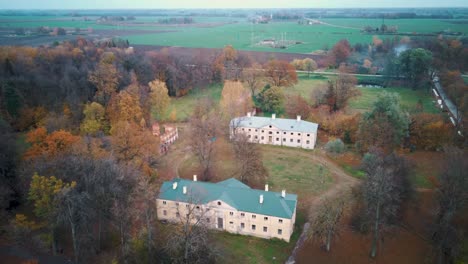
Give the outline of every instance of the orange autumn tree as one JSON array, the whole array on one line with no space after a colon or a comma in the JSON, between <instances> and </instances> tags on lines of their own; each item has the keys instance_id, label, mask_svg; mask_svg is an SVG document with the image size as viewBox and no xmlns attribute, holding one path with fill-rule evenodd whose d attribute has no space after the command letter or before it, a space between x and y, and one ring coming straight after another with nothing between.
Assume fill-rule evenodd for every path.
<instances>
[{"instance_id":1,"label":"orange autumn tree","mask_svg":"<svg viewBox=\"0 0 468 264\"><path fill-rule=\"evenodd\" d=\"M60 153L68 149L75 143L79 141L79 137L73 135L69 132L63 130L59 130L52 133L48 134L46 129L43 127L41 127L31 131L27 134L26 141L32 145L23 156L27 159L35 158L42 155L49 156L55 156Z\"/></svg>"}]
</instances>

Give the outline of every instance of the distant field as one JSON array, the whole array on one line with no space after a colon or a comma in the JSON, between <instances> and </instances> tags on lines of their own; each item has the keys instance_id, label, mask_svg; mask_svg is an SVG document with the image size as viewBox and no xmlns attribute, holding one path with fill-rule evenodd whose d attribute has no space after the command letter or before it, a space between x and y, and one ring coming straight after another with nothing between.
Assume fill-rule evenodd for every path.
<instances>
[{"instance_id":1,"label":"distant field","mask_svg":"<svg viewBox=\"0 0 468 264\"><path fill-rule=\"evenodd\" d=\"M319 49L330 48L338 41L345 38L353 44L358 43L370 43L373 35L362 34L359 30L365 26L379 27L382 21L378 19L323 19L322 21L332 25L300 25L296 21L284 22L274 22L266 24L251 24L245 18L229 17L193 17L195 24L181 25L172 25L142 24L155 22L162 19L174 16L148 16L136 17L135 24L130 26L124 24L128 22L119 22L120 25L108 25L98 24L94 21L84 21L83 17L49 16L0 16L0 28L20 27L29 28L35 28L41 26L79 28L89 28L105 30L115 30L115 35L126 38L134 45L152 45L175 46L199 48L221 48L229 44L240 50L264 51L302 53L309 53ZM461 23L457 24L455 20L423 19L389 19L384 22L390 26L397 26L400 33L432 33L447 30L468 34L468 27ZM281 38L302 42L285 49L277 49L256 45L260 41L266 39L283 39ZM137 34L127 34L128 30L171 30L176 32L158 33L137 32Z\"/></svg>"}]
</instances>

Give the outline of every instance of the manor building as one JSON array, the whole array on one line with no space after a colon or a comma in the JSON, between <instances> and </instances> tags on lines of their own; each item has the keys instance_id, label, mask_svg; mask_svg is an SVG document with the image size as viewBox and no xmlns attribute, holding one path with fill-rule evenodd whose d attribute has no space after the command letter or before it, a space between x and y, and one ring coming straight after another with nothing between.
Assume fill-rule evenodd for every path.
<instances>
[{"instance_id":1,"label":"manor building","mask_svg":"<svg viewBox=\"0 0 468 264\"><path fill-rule=\"evenodd\" d=\"M318 124L301 120L301 116L297 116L297 120L291 119L276 118L274 113L271 118L254 116L249 113L244 117L233 118L230 123L230 136L231 140L235 139L236 132L245 134L250 142L255 143L276 145L292 147L297 147L307 149L314 149L316 143Z\"/></svg>"},{"instance_id":2,"label":"manor building","mask_svg":"<svg viewBox=\"0 0 468 264\"><path fill-rule=\"evenodd\" d=\"M296 215L297 195L293 194L287 194L284 189L281 193L268 191L268 184L264 190L253 189L234 178L215 183L197 181L195 174L193 181L177 178L171 181L163 182L157 200L157 215L159 220L180 223L202 224L209 228L226 231L231 233L254 236L267 239L276 238L289 242L291 236L293 232Z\"/></svg>"}]
</instances>

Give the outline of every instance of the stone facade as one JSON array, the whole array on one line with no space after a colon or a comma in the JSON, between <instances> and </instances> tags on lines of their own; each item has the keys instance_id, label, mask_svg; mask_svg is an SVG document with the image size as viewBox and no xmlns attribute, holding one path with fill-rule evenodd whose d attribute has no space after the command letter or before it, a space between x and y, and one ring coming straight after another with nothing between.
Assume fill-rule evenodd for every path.
<instances>
[{"instance_id":1,"label":"stone facade","mask_svg":"<svg viewBox=\"0 0 468 264\"><path fill-rule=\"evenodd\" d=\"M161 128L158 123L154 123L152 126L152 132L154 136L159 137L160 141L160 152L161 154L165 153L169 150L169 146L175 142L178 138L178 130L176 126L175 126L164 124L162 128L164 132L161 132Z\"/></svg>"}]
</instances>

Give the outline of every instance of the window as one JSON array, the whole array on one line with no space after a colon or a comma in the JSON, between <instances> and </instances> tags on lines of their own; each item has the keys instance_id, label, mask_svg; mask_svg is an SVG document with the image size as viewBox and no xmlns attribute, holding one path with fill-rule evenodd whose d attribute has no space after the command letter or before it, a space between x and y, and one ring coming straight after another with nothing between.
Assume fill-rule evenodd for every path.
<instances>
[{"instance_id":1,"label":"window","mask_svg":"<svg viewBox=\"0 0 468 264\"><path fill-rule=\"evenodd\" d=\"M299 138L297 141L297 143L300 143L301 142Z\"/></svg>"},{"instance_id":2,"label":"window","mask_svg":"<svg viewBox=\"0 0 468 264\"><path fill-rule=\"evenodd\" d=\"M282 235L282 229L278 229L278 235Z\"/></svg>"},{"instance_id":3,"label":"window","mask_svg":"<svg viewBox=\"0 0 468 264\"><path fill-rule=\"evenodd\" d=\"M286 134L286 132L282 132L284 133L285 136Z\"/></svg>"},{"instance_id":4,"label":"window","mask_svg":"<svg viewBox=\"0 0 468 264\"><path fill-rule=\"evenodd\" d=\"M176 212L176 217L180 217L180 216L179 212Z\"/></svg>"},{"instance_id":5,"label":"window","mask_svg":"<svg viewBox=\"0 0 468 264\"><path fill-rule=\"evenodd\" d=\"M264 130L262 130L262 133L264 133Z\"/></svg>"},{"instance_id":6,"label":"window","mask_svg":"<svg viewBox=\"0 0 468 264\"><path fill-rule=\"evenodd\" d=\"M241 217L244 217L245 215L245 213L241 213Z\"/></svg>"},{"instance_id":7,"label":"window","mask_svg":"<svg viewBox=\"0 0 468 264\"><path fill-rule=\"evenodd\" d=\"M290 142L293 142L293 139L290 139Z\"/></svg>"},{"instance_id":8,"label":"window","mask_svg":"<svg viewBox=\"0 0 468 264\"><path fill-rule=\"evenodd\" d=\"M230 215L233 216L235 214L232 212L230 212Z\"/></svg>"},{"instance_id":9,"label":"window","mask_svg":"<svg viewBox=\"0 0 468 264\"><path fill-rule=\"evenodd\" d=\"M165 201L163 201L163 204L166 205L168 203Z\"/></svg>"},{"instance_id":10,"label":"window","mask_svg":"<svg viewBox=\"0 0 468 264\"><path fill-rule=\"evenodd\" d=\"M294 135L294 133L291 133L291 135Z\"/></svg>"},{"instance_id":11,"label":"window","mask_svg":"<svg viewBox=\"0 0 468 264\"><path fill-rule=\"evenodd\" d=\"M307 134L307 137L310 137L310 134Z\"/></svg>"},{"instance_id":12,"label":"window","mask_svg":"<svg viewBox=\"0 0 468 264\"><path fill-rule=\"evenodd\" d=\"M272 134L272 131L270 131L269 134Z\"/></svg>"},{"instance_id":13,"label":"window","mask_svg":"<svg viewBox=\"0 0 468 264\"><path fill-rule=\"evenodd\" d=\"M248 131L251 131L251 129L248 129Z\"/></svg>"},{"instance_id":14,"label":"window","mask_svg":"<svg viewBox=\"0 0 468 264\"><path fill-rule=\"evenodd\" d=\"M276 138L276 141L279 141L279 138Z\"/></svg>"},{"instance_id":15,"label":"window","mask_svg":"<svg viewBox=\"0 0 468 264\"><path fill-rule=\"evenodd\" d=\"M272 128L271 124L269 127L270 128Z\"/></svg>"},{"instance_id":16,"label":"window","mask_svg":"<svg viewBox=\"0 0 468 264\"><path fill-rule=\"evenodd\" d=\"M233 221L230 221L229 224L232 225L233 225Z\"/></svg>"},{"instance_id":17,"label":"window","mask_svg":"<svg viewBox=\"0 0 468 264\"><path fill-rule=\"evenodd\" d=\"M277 131L276 134L279 134L279 131Z\"/></svg>"},{"instance_id":18,"label":"window","mask_svg":"<svg viewBox=\"0 0 468 264\"><path fill-rule=\"evenodd\" d=\"M165 210L163 210L163 215L166 216L167 215L167 211Z\"/></svg>"},{"instance_id":19,"label":"window","mask_svg":"<svg viewBox=\"0 0 468 264\"><path fill-rule=\"evenodd\" d=\"M310 141L308 140L307 139L306 144L310 144Z\"/></svg>"},{"instance_id":20,"label":"window","mask_svg":"<svg viewBox=\"0 0 468 264\"><path fill-rule=\"evenodd\" d=\"M241 229L244 229L245 228L245 224L243 223L241 223Z\"/></svg>"},{"instance_id":21,"label":"window","mask_svg":"<svg viewBox=\"0 0 468 264\"><path fill-rule=\"evenodd\" d=\"M200 210L200 206L196 206L196 209Z\"/></svg>"},{"instance_id":22,"label":"window","mask_svg":"<svg viewBox=\"0 0 468 264\"><path fill-rule=\"evenodd\" d=\"M286 142L286 138L283 138L283 142Z\"/></svg>"},{"instance_id":23,"label":"window","mask_svg":"<svg viewBox=\"0 0 468 264\"><path fill-rule=\"evenodd\" d=\"M255 128L255 132L258 132L257 128L256 130Z\"/></svg>"},{"instance_id":24,"label":"window","mask_svg":"<svg viewBox=\"0 0 468 264\"><path fill-rule=\"evenodd\" d=\"M252 230L256 230L256 225L252 225Z\"/></svg>"},{"instance_id":25,"label":"window","mask_svg":"<svg viewBox=\"0 0 468 264\"><path fill-rule=\"evenodd\" d=\"M177 206L179 206L179 203L177 202L174 204Z\"/></svg>"},{"instance_id":26,"label":"window","mask_svg":"<svg viewBox=\"0 0 468 264\"><path fill-rule=\"evenodd\" d=\"M248 138L251 138L251 135L248 135Z\"/></svg>"},{"instance_id":27,"label":"window","mask_svg":"<svg viewBox=\"0 0 468 264\"><path fill-rule=\"evenodd\" d=\"M293 127L295 126L291 126L291 129L295 128Z\"/></svg>"},{"instance_id":28,"label":"window","mask_svg":"<svg viewBox=\"0 0 468 264\"><path fill-rule=\"evenodd\" d=\"M217 202L218 206L221 206L221 202L219 201Z\"/></svg>"},{"instance_id":29,"label":"window","mask_svg":"<svg viewBox=\"0 0 468 264\"><path fill-rule=\"evenodd\" d=\"M281 219L278 220L279 223L283 223L283 220Z\"/></svg>"},{"instance_id":30,"label":"window","mask_svg":"<svg viewBox=\"0 0 468 264\"><path fill-rule=\"evenodd\" d=\"M264 217L264 220L267 221L268 219L268 217Z\"/></svg>"},{"instance_id":31,"label":"window","mask_svg":"<svg viewBox=\"0 0 468 264\"><path fill-rule=\"evenodd\" d=\"M242 131L245 131L245 128L242 128Z\"/></svg>"},{"instance_id":32,"label":"window","mask_svg":"<svg viewBox=\"0 0 468 264\"><path fill-rule=\"evenodd\" d=\"M258 136L256 134L255 139L258 139Z\"/></svg>"},{"instance_id":33,"label":"window","mask_svg":"<svg viewBox=\"0 0 468 264\"><path fill-rule=\"evenodd\" d=\"M209 223L210 223L210 218L206 218L206 222Z\"/></svg>"},{"instance_id":34,"label":"window","mask_svg":"<svg viewBox=\"0 0 468 264\"><path fill-rule=\"evenodd\" d=\"M298 136L301 136L300 132L299 134L298 132Z\"/></svg>"},{"instance_id":35,"label":"window","mask_svg":"<svg viewBox=\"0 0 468 264\"><path fill-rule=\"evenodd\" d=\"M261 139L263 140L264 138L262 135Z\"/></svg>"},{"instance_id":36,"label":"window","mask_svg":"<svg viewBox=\"0 0 468 264\"><path fill-rule=\"evenodd\" d=\"M256 219L256 215L252 215L252 219Z\"/></svg>"},{"instance_id":37,"label":"window","mask_svg":"<svg viewBox=\"0 0 468 264\"><path fill-rule=\"evenodd\" d=\"M265 225L263 228L263 232L267 232L267 227Z\"/></svg>"},{"instance_id":38,"label":"window","mask_svg":"<svg viewBox=\"0 0 468 264\"><path fill-rule=\"evenodd\" d=\"M189 204L186 204L186 208L189 208Z\"/></svg>"}]
</instances>

